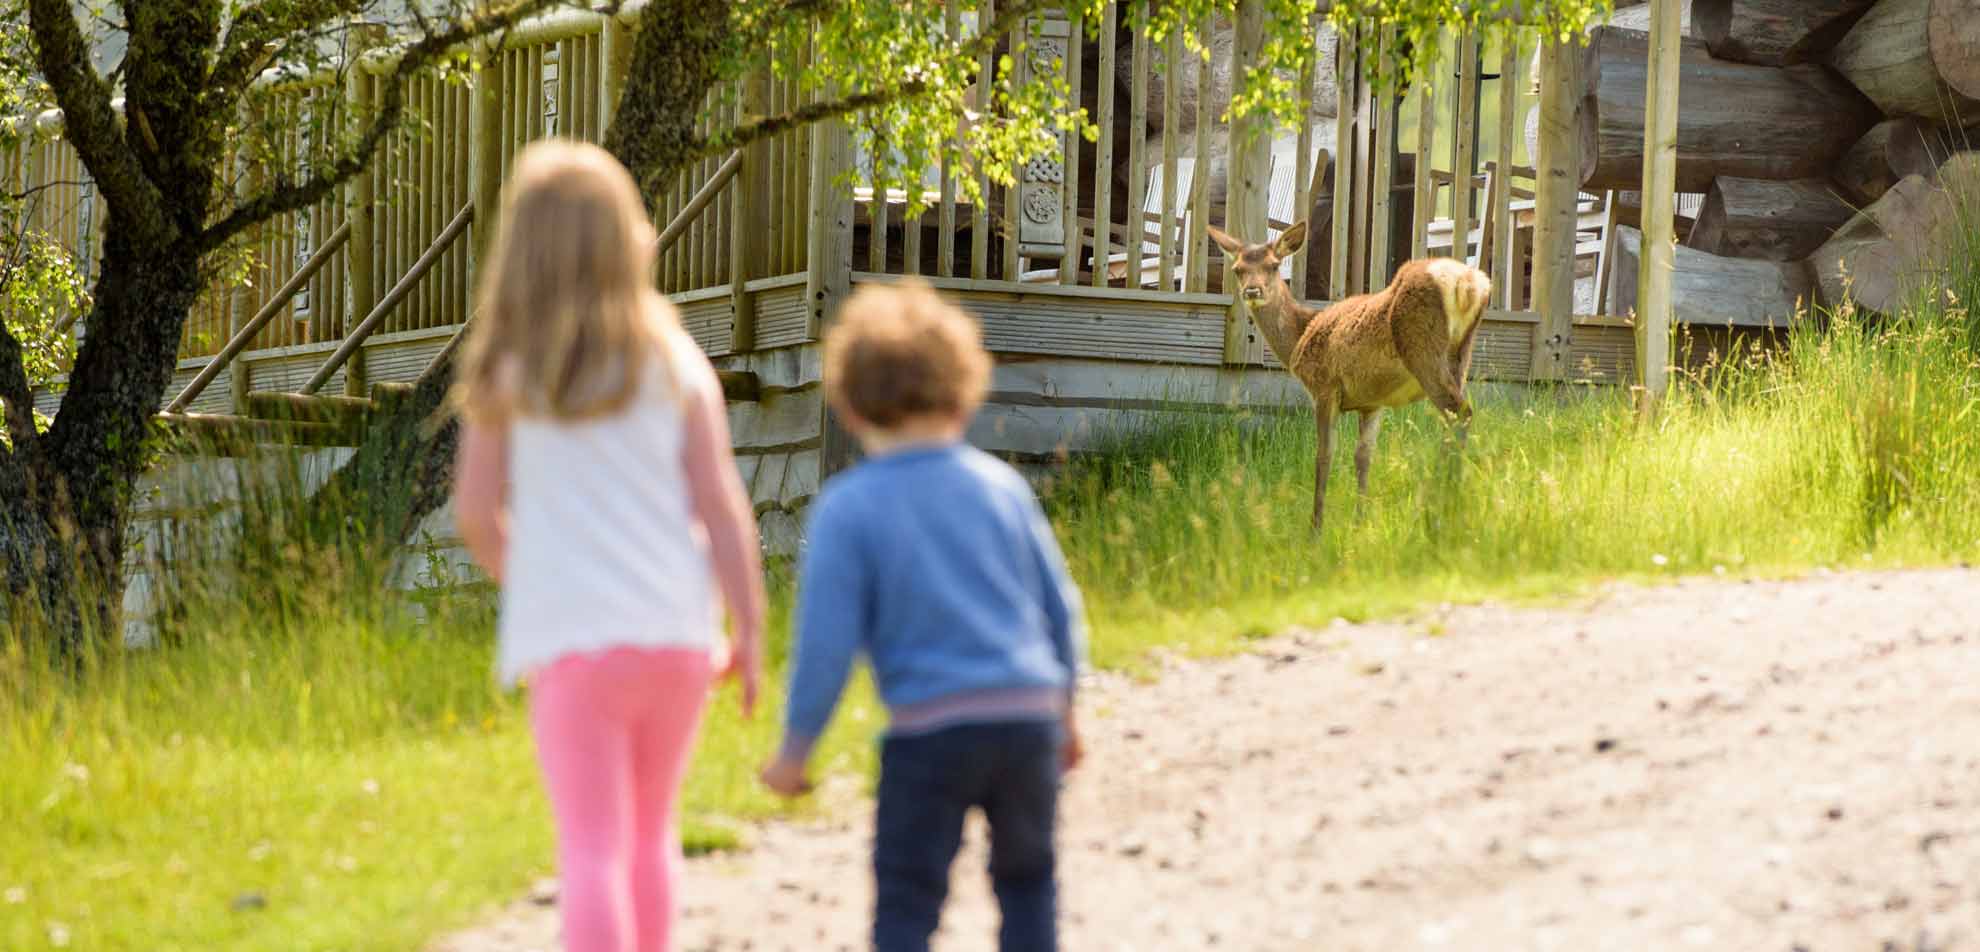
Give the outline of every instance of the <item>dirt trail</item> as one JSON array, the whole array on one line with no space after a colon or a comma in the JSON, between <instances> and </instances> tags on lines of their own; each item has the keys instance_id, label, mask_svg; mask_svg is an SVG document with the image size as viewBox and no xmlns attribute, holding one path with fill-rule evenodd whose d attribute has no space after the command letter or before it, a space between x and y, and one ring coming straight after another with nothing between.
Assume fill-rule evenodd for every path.
<instances>
[{"instance_id":1,"label":"dirt trail","mask_svg":"<svg viewBox=\"0 0 1980 952\"><path fill-rule=\"evenodd\" d=\"M1062 837L1065 946L1071 950L1537 949L1980 950L1980 571L1826 575L1787 583L1686 582L1666 589L1615 589L1566 609L1460 607L1405 622L1294 632L1231 660L1171 663L1154 684L1103 676L1084 695L1090 761L1068 784ZM681 932L683 950L863 949L869 901L866 806L848 804L836 822L763 827L753 853L691 862ZM996 914L982 876L981 830L971 828L938 950L989 950ZM521 904L485 927L443 942L443 952L517 952L555 949L554 909Z\"/></svg>"}]
</instances>

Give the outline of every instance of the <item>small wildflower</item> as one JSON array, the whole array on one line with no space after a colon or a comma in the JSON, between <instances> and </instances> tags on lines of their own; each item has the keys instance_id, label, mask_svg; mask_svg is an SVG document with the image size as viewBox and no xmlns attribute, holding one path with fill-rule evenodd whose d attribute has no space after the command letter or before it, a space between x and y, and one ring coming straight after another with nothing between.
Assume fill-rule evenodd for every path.
<instances>
[{"instance_id":1,"label":"small wildflower","mask_svg":"<svg viewBox=\"0 0 1980 952\"><path fill-rule=\"evenodd\" d=\"M10 886L0 896L7 905L18 905L24 903L27 897L27 892L25 888L20 886Z\"/></svg>"},{"instance_id":2,"label":"small wildflower","mask_svg":"<svg viewBox=\"0 0 1980 952\"><path fill-rule=\"evenodd\" d=\"M1660 553L1658 554L1653 554L1651 558L1652 563L1658 567L1662 567L1667 565L1669 561L1668 557Z\"/></svg>"}]
</instances>

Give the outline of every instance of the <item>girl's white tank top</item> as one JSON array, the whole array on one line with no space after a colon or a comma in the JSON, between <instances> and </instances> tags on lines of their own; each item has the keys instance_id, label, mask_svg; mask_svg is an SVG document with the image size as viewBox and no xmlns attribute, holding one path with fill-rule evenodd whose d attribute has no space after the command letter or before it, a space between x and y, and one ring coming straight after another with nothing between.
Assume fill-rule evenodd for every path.
<instances>
[{"instance_id":1,"label":"girl's white tank top","mask_svg":"<svg viewBox=\"0 0 1980 952\"><path fill-rule=\"evenodd\" d=\"M693 512L683 460L684 414L674 389L713 387L713 374L691 364L693 344L675 341L671 383L653 360L631 405L611 416L574 422L521 416L510 424L507 553L500 609L498 675L510 684L567 655L624 646L711 648L720 626L705 530Z\"/></svg>"}]
</instances>

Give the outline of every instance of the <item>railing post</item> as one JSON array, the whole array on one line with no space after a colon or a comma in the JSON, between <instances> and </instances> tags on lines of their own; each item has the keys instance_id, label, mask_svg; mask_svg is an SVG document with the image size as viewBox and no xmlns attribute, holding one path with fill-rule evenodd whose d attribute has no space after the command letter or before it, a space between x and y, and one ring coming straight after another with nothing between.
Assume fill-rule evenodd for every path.
<instances>
[{"instance_id":1,"label":"railing post","mask_svg":"<svg viewBox=\"0 0 1980 952\"><path fill-rule=\"evenodd\" d=\"M266 282L239 280L229 295L228 341L233 340L249 322L259 309L257 297ZM246 149L239 149L235 158L240 167L235 186L237 200L245 200L259 190L259 166L253 162ZM243 412L250 385L249 368L245 361L235 361L229 379L230 411ZM261 228L257 225L247 232L251 243L258 245ZM220 360L220 354L216 353L212 360Z\"/></svg>"},{"instance_id":2,"label":"railing post","mask_svg":"<svg viewBox=\"0 0 1980 952\"><path fill-rule=\"evenodd\" d=\"M816 122L810 128L809 200L807 236L807 339L820 340L830 317L850 292L854 208L851 193L840 179L851 163L851 144L848 126L841 118ZM850 466L856 459L856 445L828 407L821 411L821 479ZM837 94L830 88L823 93L827 98Z\"/></svg>"},{"instance_id":3,"label":"railing post","mask_svg":"<svg viewBox=\"0 0 1980 952\"><path fill-rule=\"evenodd\" d=\"M374 160L351 180L349 218L351 237L346 254L350 311L344 331L348 334L377 304L375 264L376 230L376 173ZM353 23L347 40L349 52L346 67L346 108L354 124L360 127L369 121L372 109L374 81L362 66L361 58L368 49L385 41L385 29L381 24ZM360 348L347 364L344 391L347 396L362 397L368 393L364 351ZM241 381L244 376L236 372L236 380ZM235 407L243 406L244 398Z\"/></svg>"},{"instance_id":4,"label":"railing post","mask_svg":"<svg viewBox=\"0 0 1980 952\"><path fill-rule=\"evenodd\" d=\"M1228 154L1229 184L1224 212L1224 229L1253 243L1266 240L1269 197L1272 117L1254 112L1232 116L1228 128ZM1231 72L1239 83L1255 69L1262 54L1264 35L1264 0L1240 0L1235 27L1235 60ZM1237 295L1232 293L1232 302L1226 313L1223 358L1226 364L1244 363L1248 356L1248 315ZM1225 292L1234 292L1226 281ZM1206 165L1198 175L1208 174Z\"/></svg>"},{"instance_id":5,"label":"railing post","mask_svg":"<svg viewBox=\"0 0 1980 952\"><path fill-rule=\"evenodd\" d=\"M1533 290L1534 308L1539 318L1531 344L1530 379L1537 381L1566 379L1571 343L1580 158L1578 131L1580 41L1577 36L1564 40L1550 30L1541 47L1540 104L1536 164L1536 207Z\"/></svg>"},{"instance_id":6,"label":"railing post","mask_svg":"<svg viewBox=\"0 0 1980 952\"><path fill-rule=\"evenodd\" d=\"M609 129L617 111L629 73L633 50L634 30L617 15L610 15L605 18L601 34L600 105L601 113L599 127L601 135Z\"/></svg>"},{"instance_id":7,"label":"railing post","mask_svg":"<svg viewBox=\"0 0 1980 952\"><path fill-rule=\"evenodd\" d=\"M1646 79L1645 122L1642 197L1642 235L1635 328L1637 370L1642 389L1642 409L1646 415L1655 412L1668 386L1669 330L1672 317L1672 274L1674 263L1674 227L1676 136L1679 97L1681 9L1678 0L1651 0L1650 55Z\"/></svg>"},{"instance_id":8,"label":"railing post","mask_svg":"<svg viewBox=\"0 0 1980 952\"><path fill-rule=\"evenodd\" d=\"M755 349L756 314L753 296L746 289L746 283L765 267L769 257L770 219L770 141L759 138L745 149L738 179L730 185L732 236L729 244L732 303L731 351L739 353ZM770 110L770 72L766 68L748 74L743 80L741 111L745 118L767 115Z\"/></svg>"},{"instance_id":9,"label":"railing post","mask_svg":"<svg viewBox=\"0 0 1980 952\"><path fill-rule=\"evenodd\" d=\"M505 89L503 59L499 47L485 39L477 45L474 55L478 67L474 75L472 96L470 100L469 185L474 214L470 244L471 278L478 277L480 267L485 263L489 243L497 223L503 171L503 113Z\"/></svg>"}]
</instances>

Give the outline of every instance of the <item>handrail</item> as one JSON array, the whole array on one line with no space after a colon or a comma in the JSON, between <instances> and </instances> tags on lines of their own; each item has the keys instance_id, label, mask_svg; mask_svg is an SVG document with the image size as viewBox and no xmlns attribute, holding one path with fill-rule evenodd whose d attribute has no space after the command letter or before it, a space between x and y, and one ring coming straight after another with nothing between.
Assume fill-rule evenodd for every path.
<instances>
[{"instance_id":1,"label":"handrail","mask_svg":"<svg viewBox=\"0 0 1980 952\"><path fill-rule=\"evenodd\" d=\"M743 150L738 150L731 154L674 218L668 222L656 242L655 256L665 254L674 242L682 236L690 225L738 172L742 164Z\"/></svg>"},{"instance_id":2,"label":"handrail","mask_svg":"<svg viewBox=\"0 0 1980 952\"><path fill-rule=\"evenodd\" d=\"M338 348L315 373L299 392L305 395L315 394L362 346L364 342L384 319L411 291L448 249L466 230L474 215L474 205L466 203L408 271L349 334Z\"/></svg>"},{"instance_id":3,"label":"handrail","mask_svg":"<svg viewBox=\"0 0 1980 952\"><path fill-rule=\"evenodd\" d=\"M263 327L283 310L293 298L349 239L351 230L347 220L329 238L275 294L227 343L166 408L167 413L182 413L241 351L247 348Z\"/></svg>"}]
</instances>

